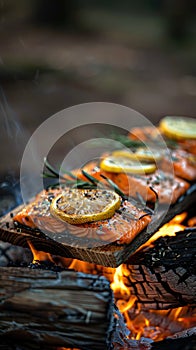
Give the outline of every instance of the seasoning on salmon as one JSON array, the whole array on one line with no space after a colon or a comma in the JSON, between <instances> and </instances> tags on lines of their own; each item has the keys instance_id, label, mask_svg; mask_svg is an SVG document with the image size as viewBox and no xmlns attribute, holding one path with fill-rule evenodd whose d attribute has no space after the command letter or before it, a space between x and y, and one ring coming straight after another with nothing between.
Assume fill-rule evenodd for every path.
<instances>
[{"instance_id":1,"label":"seasoning on salmon","mask_svg":"<svg viewBox=\"0 0 196 350\"><path fill-rule=\"evenodd\" d=\"M58 219L53 217L50 212L50 207L51 197L58 195L61 190L42 191L32 203L28 204L25 208L15 215L13 219L14 221L31 228L38 228L41 230L53 233L68 233L78 238L93 239L98 241L102 241L106 243L110 243L115 241L119 244L129 244L136 236L139 233L147 226L151 219L149 215L142 216L146 213L144 211L135 207L132 203L125 201L122 203L119 209L110 219L100 220L96 222L88 223L77 225L71 225Z\"/></svg>"},{"instance_id":2,"label":"seasoning on salmon","mask_svg":"<svg viewBox=\"0 0 196 350\"><path fill-rule=\"evenodd\" d=\"M45 190L38 194L33 202L31 202L27 205L13 217L13 221L25 226L32 228L32 229L37 228L44 232L46 231L51 232L58 232L56 233L62 232L66 230L66 224L50 215L50 205L53 198L61 193L62 189L55 189L47 191Z\"/></svg>"},{"instance_id":3,"label":"seasoning on salmon","mask_svg":"<svg viewBox=\"0 0 196 350\"><path fill-rule=\"evenodd\" d=\"M196 155L187 152L183 150L178 149L176 150L172 150L171 153L171 160L166 155L162 160L160 166L164 171L169 171L169 170L171 166L171 161L172 161L173 166L174 170L174 174L179 177L189 181L192 181L196 180Z\"/></svg>"},{"instance_id":4,"label":"seasoning on salmon","mask_svg":"<svg viewBox=\"0 0 196 350\"><path fill-rule=\"evenodd\" d=\"M87 189L69 188L65 188L62 193L53 199L50 208L51 214L55 217L71 224L81 224L91 222L95 222L106 219L111 218L114 214L119 208L121 204L121 197L117 193L112 190L100 189Z\"/></svg>"},{"instance_id":5,"label":"seasoning on salmon","mask_svg":"<svg viewBox=\"0 0 196 350\"><path fill-rule=\"evenodd\" d=\"M108 172L104 171L104 175L113 181L120 189L125 195L137 198L137 192L141 195L146 202L156 202L156 196L154 192L149 188L151 187L157 192L159 199L160 203L168 203L174 204L178 199L182 195L186 192L189 187L189 183L182 179L177 177L172 174L165 172L161 170L156 170L154 173L145 175L127 174L125 172L117 173ZM92 175L96 178L102 180L101 175L103 171L99 168L98 164L93 163L89 163L89 166L86 168L90 175ZM80 176L79 172L78 174L79 178Z\"/></svg>"},{"instance_id":6,"label":"seasoning on salmon","mask_svg":"<svg viewBox=\"0 0 196 350\"><path fill-rule=\"evenodd\" d=\"M146 126L144 127L136 127L131 129L129 134L128 135L129 138L133 140L137 140L145 142L152 142L152 141L156 143L157 142L160 140L161 134L158 128L154 127Z\"/></svg>"},{"instance_id":7,"label":"seasoning on salmon","mask_svg":"<svg viewBox=\"0 0 196 350\"><path fill-rule=\"evenodd\" d=\"M196 140L181 140L179 141L178 142L179 148L180 148L192 154L196 155Z\"/></svg>"},{"instance_id":8,"label":"seasoning on salmon","mask_svg":"<svg viewBox=\"0 0 196 350\"><path fill-rule=\"evenodd\" d=\"M179 149L184 150L192 154L196 155L196 140L194 139L174 140L171 139L162 134L160 129L159 128L151 127L143 127L141 128L137 127L132 129L128 135L129 138L133 140L139 140L148 143L153 143L153 146L154 145L158 144L161 136L166 142L169 148Z\"/></svg>"},{"instance_id":9,"label":"seasoning on salmon","mask_svg":"<svg viewBox=\"0 0 196 350\"><path fill-rule=\"evenodd\" d=\"M167 203L174 204L178 199L182 195L186 192L190 185L184 180L171 175L160 170L157 170L154 174L144 175L137 176L123 173L119 174L113 174L112 179L119 187L123 191L130 196L137 197L137 192L148 202L156 202L156 196L154 192L149 188L151 187L155 190L158 195L160 203Z\"/></svg>"}]
</instances>

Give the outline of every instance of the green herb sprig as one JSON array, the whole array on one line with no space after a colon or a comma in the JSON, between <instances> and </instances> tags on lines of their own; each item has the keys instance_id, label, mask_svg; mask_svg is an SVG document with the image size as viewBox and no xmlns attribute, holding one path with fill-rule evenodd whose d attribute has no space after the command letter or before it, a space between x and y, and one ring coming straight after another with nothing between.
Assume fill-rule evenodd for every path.
<instances>
[{"instance_id":1,"label":"green herb sprig","mask_svg":"<svg viewBox=\"0 0 196 350\"><path fill-rule=\"evenodd\" d=\"M77 178L75 175L70 172L66 171L63 172L65 173L59 173L58 170L53 167L45 157L44 161L44 164L47 170L43 172L43 177L46 178L50 178L58 180L58 182L47 187L49 188L53 188L61 186L62 187L67 186L67 187L83 189L96 189L99 184L99 188L104 188L106 185L82 169L81 170L82 173L87 180L86 182L82 179ZM102 178L107 181L107 187L111 189L111 188L122 197L123 200L127 199L127 197L114 182L105 176L101 175ZM65 178L67 174L68 178Z\"/></svg>"},{"instance_id":2,"label":"green herb sprig","mask_svg":"<svg viewBox=\"0 0 196 350\"><path fill-rule=\"evenodd\" d=\"M154 215L157 210L159 201L158 195L155 190L151 186L150 189L155 193L156 199L154 209L149 208L146 204L141 195L137 193L137 201L133 198L126 196L116 183L115 183L110 179L106 176L102 174L100 175L105 181L104 183L86 172L82 168L81 171L87 181L80 179L71 172L67 171L63 171L63 173L59 173L57 169L52 166L45 157L44 162L45 168L48 170L43 172L43 178L49 178L59 180L54 184L48 186L47 189L50 189L58 187L66 187L82 189L96 189L98 185L100 189L101 188L105 188L106 186L110 189L114 190L118 194L119 194L123 201L126 200L133 202L137 206L141 206L141 209L146 212L138 219L142 219L145 216L150 215L150 216Z\"/></svg>"}]
</instances>

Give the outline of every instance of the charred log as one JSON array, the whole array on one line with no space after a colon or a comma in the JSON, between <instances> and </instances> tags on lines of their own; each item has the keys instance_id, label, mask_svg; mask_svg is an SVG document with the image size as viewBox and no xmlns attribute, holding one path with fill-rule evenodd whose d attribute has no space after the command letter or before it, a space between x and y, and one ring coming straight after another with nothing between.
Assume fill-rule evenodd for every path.
<instances>
[{"instance_id":1,"label":"charred log","mask_svg":"<svg viewBox=\"0 0 196 350\"><path fill-rule=\"evenodd\" d=\"M196 334L194 335L192 335L186 338L185 336L183 339L183 337L175 339L166 339L162 341L158 342L156 342L153 344L151 349L154 350L195 350L196 348Z\"/></svg>"},{"instance_id":2,"label":"charred log","mask_svg":"<svg viewBox=\"0 0 196 350\"><path fill-rule=\"evenodd\" d=\"M0 344L6 344L5 347L17 346L30 349L61 347L67 347L83 349L105 349L109 348L114 324L113 311L113 295L108 281L103 277L99 277L75 272L71 270L66 270L60 273L56 273L51 271L37 270L33 270L26 268L6 268L0 267Z\"/></svg>"},{"instance_id":3,"label":"charred log","mask_svg":"<svg viewBox=\"0 0 196 350\"><path fill-rule=\"evenodd\" d=\"M153 246L145 247L131 256L127 262L127 269L131 272L124 277L126 285L130 287L132 293L138 297L138 303L148 309L164 309L173 308L186 305L196 305L195 297L196 293L196 269L195 265L196 251L196 229L192 228L179 232L173 237L168 236L157 239L153 244Z\"/></svg>"}]
</instances>

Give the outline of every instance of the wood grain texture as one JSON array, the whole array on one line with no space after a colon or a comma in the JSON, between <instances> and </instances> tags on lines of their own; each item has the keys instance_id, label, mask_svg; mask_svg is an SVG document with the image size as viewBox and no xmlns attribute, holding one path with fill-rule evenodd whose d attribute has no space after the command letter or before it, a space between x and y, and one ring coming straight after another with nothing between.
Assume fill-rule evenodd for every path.
<instances>
[{"instance_id":1,"label":"wood grain texture","mask_svg":"<svg viewBox=\"0 0 196 350\"><path fill-rule=\"evenodd\" d=\"M107 245L94 248L87 248L78 243L78 241L72 244L62 244L56 241L54 237L52 239L40 232L34 232L24 229L16 229L13 224L13 223L9 213L1 219L0 226L0 240L24 247L29 247L28 242L30 240L37 250L48 252L52 254L70 258L74 258L85 261L109 267L117 267L126 261L129 257L132 254L156 232L158 228L178 214L192 206L196 201L196 187L194 184L183 197L181 197L175 205L171 206L164 218L162 219L164 211L158 212L155 218L150 230L145 230L138 234L130 244L126 245L120 245L113 243ZM15 213L22 209L22 205L13 211Z\"/></svg>"},{"instance_id":2,"label":"wood grain texture","mask_svg":"<svg viewBox=\"0 0 196 350\"><path fill-rule=\"evenodd\" d=\"M0 267L0 343L25 346L29 349L39 348L66 347L85 349L109 349L114 325L113 308L113 294L110 288L109 282L103 277L88 275L69 270L61 272L56 272L25 268L7 268Z\"/></svg>"}]
</instances>

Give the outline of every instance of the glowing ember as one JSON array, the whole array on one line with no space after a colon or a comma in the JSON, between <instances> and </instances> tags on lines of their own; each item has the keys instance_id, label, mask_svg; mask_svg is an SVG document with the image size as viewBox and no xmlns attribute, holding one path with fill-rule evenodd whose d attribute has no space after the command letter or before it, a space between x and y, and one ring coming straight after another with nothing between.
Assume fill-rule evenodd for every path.
<instances>
[{"instance_id":1,"label":"glowing ember","mask_svg":"<svg viewBox=\"0 0 196 350\"><path fill-rule=\"evenodd\" d=\"M126 267L128 266L124 264L117 268L114 277L114 281L110 284L115 296L117 306L123 315L127 326L131 333L131 339L135 339L138 340L142 337L150 338L155 341L159 341L164 339L169 336L192 326L193 326L196 321L196 315L194 316L188 317L187 312L187 307L180 307L176 309L168 310L155 310L143 311L139 308L135 309L134 304L138 297L130 295L130 291L128 287L123 283L123 278L132 272Z\"/></svg>"},{"instance_id":2,"label":"glowing ember","mask_svg":"<svg viewBox=\"0 0 196 350\"><path fill-rule=\"evenodd\" d=\"M111 287L114 293L116 304L123 315L127 326L130 331L130 338L138 340L142 337L150 338L155 341L159 341L165 339L166 337L193 326L196 322L196 318L191 309L191 314L189 314L189 307L180 307L176 309L168 310L143 310L135 307L137 296L131 294L130 290L124 282L125 277L131 275L131 271L126 264L124 264L115 269L113 268L107 268L99 265L87 263L82 261L60 258L58 259L63 267L68 267L77 271L92 274L103 275L109 279L111 283ZM151 243L161 236L175 236L176 232L181 231L186 227L181 224L187 217L187 213L182 213L174 218L168 223L161 227L142 248L145 246L154 245ZM33 262L48 260L54 262L50 254L42 252L36 251L30 242L28 242L34 257ZM70 350L63 348L58 348L58 350Z\"/></svg>"},{"instance_id":3,"label":"glowing ember","mask_svg":"<svg viewBox=\"0 0 196 350\"><path fill-rule=\"evenodd\" d=\"M130 290L124 283L124 277L132 274L125 263L116 269L111 287L112 288L116 299L116 303L119 309L124 316L127 326L131 332L131 339L139 340L142 336L150 338L155 341L163 340L164 338L177 332L190 327L196 321L196 317L186 317L186 311L184 315L184 310L187 311L187 307L180 307L170 311L166 310L160 311L151 310L148 312L133 308L137 297L130 295ZM175 236L176 232L184 230L187 227L181 224L187 218L187 213L183 213L173 218L172 220L163 226L150 238L148 242L138 249L151 245L157 239L162 236Z\"/></svg>"}]
</instances>

